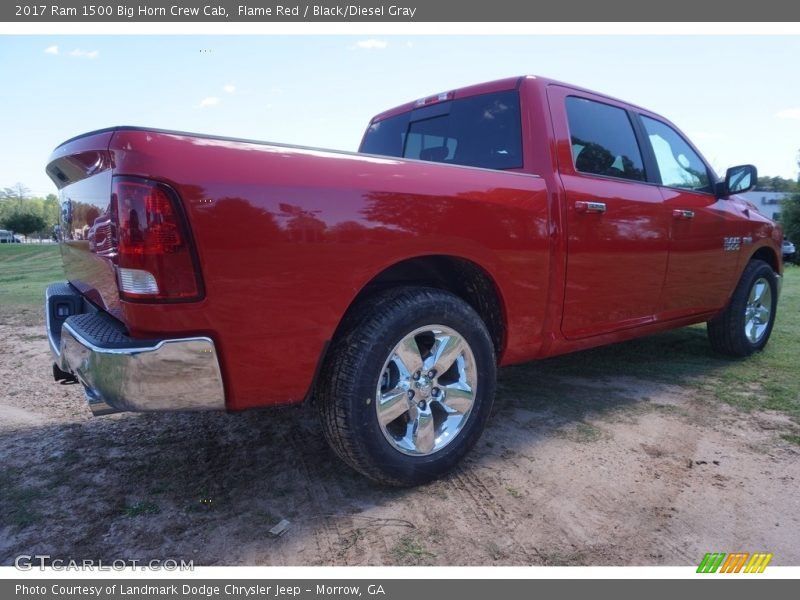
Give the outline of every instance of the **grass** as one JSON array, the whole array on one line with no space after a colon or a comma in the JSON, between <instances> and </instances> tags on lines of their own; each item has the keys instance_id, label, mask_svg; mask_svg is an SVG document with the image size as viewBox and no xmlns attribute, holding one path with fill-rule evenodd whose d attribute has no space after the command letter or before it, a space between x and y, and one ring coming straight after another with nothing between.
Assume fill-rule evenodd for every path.
<instances>
[{"instance_id":1,"label":"grass","mask_svg":"<svg viewBox=\"0 0 800 600\"><path fill-rule=\"evenodd\" d=\"M29 305L34 304L38 307L42 306L45 288L51 283L65 280L58 244L1 244L0 249L0 305Z\"/></svg>"},{"instance_id":2,"label":"grass","mask_svg":"<svg viewBox=\"0 0 800 600\"><path fill-rule=\"evenodd\" d=\"M37 488L19 484L19 472L12 473L10 470L0 474L0 507L2 507L3 520L17 529L21 529L34 524L42 517L36 506L38 500L44 496L44 492Z\"/></svg>"},{"instance_id":3,"label":"grass","mask_svg":"<svg viewBox=\"0 0 800 600\"><path fill-rule=\"evenodd\" d=\"M507 558L507 554L494 542L490 542L486 547L486 551L489 556L493 561L497 561L502 559Z\"/></svg>"},{"instance_id":4,"label":"grass","mask_svg":"<svg viewBox=\"0 0 800 600\"><path fill-rule=\"evenodd\" d=\"M418 565L423 564L436 557L436 554L427 550L416 537L408 535L401 537L392 549L391 553L395 563L403 565Z\"/></svg>"},{"instance_id":5,"label":"grass","mask_svg":"<svg viewBox=\"0 0 800 600\"><path fill-rule=\"evenodd\" d=\"M781 438L793 444L800 446L800 435L794 434L782 434Z\"/></svg>"},{"instance_id":6,"label":"grass","mask_svg":"<svg viewBox=\"0 0 800 600\"><path fill-rule=\"evenodd\" d=\"M589 443L599 441L603 436L602 430L588 423L582 422L577 422L574 427L572 427L561 430L560 435L561 435L571 441L581 443Z\"/></svg>"},{"instance_id":7,"label":"grass","mask_svg":"<svg viewBox=\"0 0 800 600\"><path fill-rule=\"evenodd\" d=\"M135 517L143 515L157 514L160 512L160 508L154 503L146 501L141 501L124 507L123 510L123 514L128 517Z\"/></svg>"},{"instance_id":8,"label":"grass","mask_svg":"<svg viewBox=\"0 0 800 600\"><path fill-rule=\"evenodd\" d=\"M570 552L564 553L557 551L545 552L541 553L541 556L545 565L550 566L584 566L587 564L585 556L580 552Z\"/></svg>"},{"instance_id":9,"label":"grass","mask_svg":"<svg viewBox=\"0 0 800 600\"><path fill-rule=\"evenodd\" d=\"M356 528L341 536L339 540L340 547L340 555L359 545L361 541L365 540L366 536L366 531L362 528Z\"/></svg>"}]
</instances>

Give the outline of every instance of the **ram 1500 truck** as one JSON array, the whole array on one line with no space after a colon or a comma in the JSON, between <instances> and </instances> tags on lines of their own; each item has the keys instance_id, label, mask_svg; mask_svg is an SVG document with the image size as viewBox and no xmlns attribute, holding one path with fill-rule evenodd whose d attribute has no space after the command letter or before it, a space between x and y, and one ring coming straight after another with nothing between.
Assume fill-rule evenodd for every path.
<instances>
[{"instance_id":1,"label":"ram 1500 truck","mask_svg":"<svg viewBox=\"0 0 800 600\"><path fill-rule=\"evenodd\" d=\"M46 295L47 327L57 380L81 382L94 415L120 411L229 410L314 401L330 446L345 462L374 480L409 486L435 478L455 465L475 443L487 422L495 390L496 368L705 322L713 348L740 357L763 349L774 325L781 272L781 228L736 194L756 184L756 170L750 164L732 168L720 180L700 153L672 123L648 110L577 87L527 75L436 94L389 110L371 119L358 154L135 127L115 127L78 136L55 148L47 168L62 202L61 249L67 281L49 286Z\"/></svg>"}]
</instances>

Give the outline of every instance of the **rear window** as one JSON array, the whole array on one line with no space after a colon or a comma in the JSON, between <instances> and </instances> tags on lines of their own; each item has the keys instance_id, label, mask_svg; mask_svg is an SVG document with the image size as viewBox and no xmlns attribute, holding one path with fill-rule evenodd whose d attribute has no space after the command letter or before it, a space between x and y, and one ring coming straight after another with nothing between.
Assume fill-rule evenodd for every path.
<instances>
[{"instance_id":1,"label":"rear window","mask_svg":"<svg viewBox=\"0 0 800 600\"><path fill-rule=\"evenodd\" d=\"M519 99L518 91L505 91L449 101L423 107L371 124L362 143L361 152L365 153L495 169L510 169L523 167Z\"/></svg>"},{"instance_id":2,"label":"rear window","mask_svg":"<svg viewBox=\"0 0 800 600\"><path fill-rule=\"evenodd\" d=\"M640 181L645 181L645 173L642 158L631 122L625 110L606 104L578 97L571 96L566 99L566 108L570 130L573 158L576 169L585 173L609 176Z\"/></svg>"}]
</instances>

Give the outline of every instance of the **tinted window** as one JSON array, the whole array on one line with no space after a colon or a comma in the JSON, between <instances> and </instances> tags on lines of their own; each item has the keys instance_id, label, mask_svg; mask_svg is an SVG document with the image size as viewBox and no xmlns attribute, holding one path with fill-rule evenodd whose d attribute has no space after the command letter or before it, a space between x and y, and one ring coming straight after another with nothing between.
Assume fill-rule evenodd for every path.
<instances>
[{"instance_id":1,"label":"tinted window","mask_svg":"<svg viewBox=\"0 0 800 600\"><path fill-rule=\"evenodd\" d=\"M634 180L645 180L645 174L641 155L630 120L626 111L609 105L577 97L567 97L566 106L571 138L573 160L576 170L587 173L617 177Z\"/></svg>"},{"instance_id":2,"label":"tinted window","mask_svg":"<svg viewBox=\"0 0 800 600\"><path fill-rule=\"evenodd\" d=\"M651 144L661 176L661 181L664 186L704 191L710 191L711 187L707 167L700 158L682 137L670 127L663 123L647 117L641 117Z\"/></svg>"},{"instance_id":3,"label":"tinted window","mask_svg":"<svg viewBox=\"0 0 800 600\"><path fill-rule=\"evenodd\" d=\"M370 124L361 146L360 151L365 153L390 156L401 156L406 133L409 122L409 113L401 115Z\"/></svg>"},{"instance_id":4,"label":"tinted window","mask_svg":"<svg viewBox=\"0 0 800 600\"><path fill-rule=\"evenodd\" d=\"M519 168L523 166L519 104L519 98L516 90L476 96L427 106L374 123L369 127L360 151L368 153L496 169Z\"/></svg>"}]
</instances>

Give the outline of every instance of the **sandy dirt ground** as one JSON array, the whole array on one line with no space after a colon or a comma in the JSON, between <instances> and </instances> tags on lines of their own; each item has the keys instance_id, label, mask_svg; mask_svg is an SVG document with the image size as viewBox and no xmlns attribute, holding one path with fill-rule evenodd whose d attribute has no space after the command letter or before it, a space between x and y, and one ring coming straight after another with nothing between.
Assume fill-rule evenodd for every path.
<instances>
[{"instance_id":1,"label":"sandy dirt ground","mask_svg":"<svg viewBox=\"0 0 800 600\"><path fill-rule=\"evenodd\" d=\"M696 565L707 551L773 551L773 564L800 565L800 450L779 436L794 426L778 413L743 413L698 394L693 388L610 374L604 379L554 376L540 363L503 370L492 420L481 441L463 464L445 479L413 490L386 489L369 482L342 465L327 448L311 407L232 414L126 414L92 418L78 386L55 385L43 326L32 312L0 320L0 564L9 565L19 554L44 554L63 559L182 559L208 565ZM284 518L291 524L283 537L273 537L268 531Z\"/></svg>"}]
</instances>

